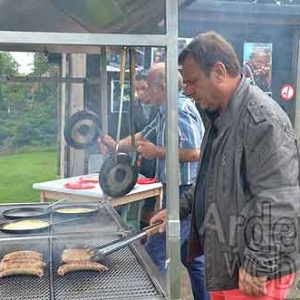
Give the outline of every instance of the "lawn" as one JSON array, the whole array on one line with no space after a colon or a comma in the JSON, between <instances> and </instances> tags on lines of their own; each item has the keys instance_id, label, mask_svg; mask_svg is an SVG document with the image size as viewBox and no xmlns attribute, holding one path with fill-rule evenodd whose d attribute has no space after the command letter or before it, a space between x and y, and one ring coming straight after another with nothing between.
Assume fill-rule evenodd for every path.
<instances>
[{"instance_id":1,"label":"lawn","mask_svg":"<svg viewBox=\"0 0 300 300\"><path fill-rule=\"evenodd\" d=\"M57 153L53 151L54 152L37 152L0 156L0 168L1 172L0 187L0 203L39 202L39 191L32 189L32 183L55 179L57 172Z\"/></svg>"}]
</instances>

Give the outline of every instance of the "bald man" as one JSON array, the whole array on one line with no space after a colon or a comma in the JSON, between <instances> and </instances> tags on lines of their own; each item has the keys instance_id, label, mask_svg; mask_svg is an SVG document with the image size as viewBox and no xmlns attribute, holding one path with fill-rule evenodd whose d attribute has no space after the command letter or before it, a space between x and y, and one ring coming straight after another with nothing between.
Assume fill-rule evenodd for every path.
<instances>
[{"instance_id":1,"label":"bald man","mask_svg":"<svg viewBox=\"0 0 300 300\"><path fill-rule=\"evenodd\" d=\"M158 114L154 120L140 132L135 134L137 150L142 156L148 159L156 158L156 176L158 181L162 182L164 187L163 208L166 207L166 126L166 80L165 67L164 63L157 63L149 72L147 81L148 87L143 98L143 103L155 105L158 109ZM204 127L201 118L197 109L191 100L185 97L181 92L183 85L182 76L178 74L179 97L175 100L178 102L178 110L179 124L178 137L180 172L179 194L181 195L190 188L196 178L199 158L200 154L200 147L204 133ZM194 299L209 300L209 295L204 288L203 256L199 256L192 261L187 262L187 242L190 229L190 217L181 221L181 258L182 262L187 269L190 277ZM155 263L162 274L164 275L166 270L166 238L165 233L159 233L150 237L145 247L149 255ZM116 150L124 152L130 151L131 147L131 138L130 136L120 141L118 145L111 137L107 136L99 140L99 146L102 153L108 153L109 151Z\"/></svg>"}]
</instances>

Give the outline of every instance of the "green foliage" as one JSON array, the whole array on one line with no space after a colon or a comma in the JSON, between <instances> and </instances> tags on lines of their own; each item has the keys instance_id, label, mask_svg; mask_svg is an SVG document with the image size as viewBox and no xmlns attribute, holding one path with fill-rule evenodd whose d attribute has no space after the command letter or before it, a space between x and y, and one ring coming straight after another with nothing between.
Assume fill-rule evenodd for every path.
<instances>
[{"instance_id":1,"label":"green foliage","mask_svg":"<svg viewBox=\"0 0 300 300\"><path fill-rule=\"evenodd\" d=\"M20 151L21 148L28 146L46 146L55 144L57 137L57 86L53 83L6 83L0 85L0 116L1 120L0 129L0 153L6 153L10 151L13 153ZM48 64L47 59L41 52L34 55L34 71L28 76L55 76L58 70L57 66ZM17 70L18 65L9 53L0 53L0 75L18 75Z\"/></svg>"},{"instance_id":2,"label":"green foliage","mask_svg":"<svg viewBox=\"0 0 300 300\"><path fill-rule=\"evenodd\" d=\"M0 203L37 202L39 201L39 192L32 189L32 184L38 182L56 179L57 153L53 151L51 152L41 152L18 154L16 155L0 156L0 168L2 172L0 190Z\"/></svg>"},{"instance_id":3,"label":"green foliage","mask_svg":"<svg viewBox=\"0 0 300 300\"><path fill-rule=\"evenodd\" d=\"M5 52L1 52L0 55L0 63L1 67L0 70L0 74L1 76L4 75L8 76L13 75L17 75L18 71L18 64L11 55L10 53Z\"/></svg>"}]
</instances>

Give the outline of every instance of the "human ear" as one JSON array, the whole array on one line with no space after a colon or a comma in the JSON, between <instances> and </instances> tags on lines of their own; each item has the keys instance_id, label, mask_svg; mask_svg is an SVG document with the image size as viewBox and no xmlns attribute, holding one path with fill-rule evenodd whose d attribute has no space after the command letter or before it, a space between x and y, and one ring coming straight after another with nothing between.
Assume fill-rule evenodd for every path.
<instances>
[{"instance_id":1,"label":"human ear","mask_svg":"<svg viewBox=\"0 0 300 300\"><path fill-rule=\"evenodd\" d=\"M216 62L218 63L215 63L213 67L212 66L211 75L212 79L216 82L215 83L221 84L222 83L225 81L227 72L226 73L226 68L224 64L220 62Z\"/></svg>"}]
</instances>

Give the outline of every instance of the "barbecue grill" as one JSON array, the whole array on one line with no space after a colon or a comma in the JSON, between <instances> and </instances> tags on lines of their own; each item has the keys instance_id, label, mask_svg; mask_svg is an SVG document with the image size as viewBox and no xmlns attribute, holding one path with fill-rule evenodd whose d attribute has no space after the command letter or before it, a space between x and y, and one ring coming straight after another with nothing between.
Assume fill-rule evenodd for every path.
<instances>
[{"instance_id":1,"label":"barbecue grill","mask_svg":"<svg viewBox=\"0 0 300 300\"><path fill-rule=\"evenodd\" d=\"M131 232L123 223L108 201L100 204L98 213L94 216L74 222L53 225L50 233L45 233L21 235L11 235L1 232L0 237L1 248L0 253L1 258L8 253L21 250L36 250L42 253L47 264L44 276L40 278L32 276L11 276L0 279L0 300L49 300L88 299L92 300L105 299L166 299L163 279L142 247L139 243L134 243L107 256L101 263L108 267L109 271L101 273L88 271L73 272L62 276L57 276L57 270L61 263L61 255L64 249L83 247L87 245L91 247L100 247L126 235ZM9 208L17 207L17 205L0 205L0 213ZM51 219L54 223L59 221L61 217L51 213ZM30 204L44 208L46 204ZM0 222L5 220L1 213Z\"/></svg>"}]
</instances>

